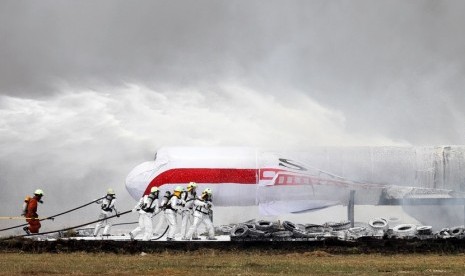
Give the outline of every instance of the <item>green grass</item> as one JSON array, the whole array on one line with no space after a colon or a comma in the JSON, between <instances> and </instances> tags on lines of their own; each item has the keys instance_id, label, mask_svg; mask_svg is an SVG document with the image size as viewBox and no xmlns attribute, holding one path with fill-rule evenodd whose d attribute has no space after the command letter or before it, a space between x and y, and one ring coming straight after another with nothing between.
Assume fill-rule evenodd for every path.
<instances>
[{"instance_id":1,"label":"green grass","mask_svg":"<svg viewBox=\"0 0 465 276\"><path fill-rule=\"evenodd\" d=\"M0 253L0 275L28 274L33 275L121 275L125 274L140 275L344 275L453 275L465 275L465 255L411 254L406 254L383 255L379 254L333 255L320 251L297 253L285 253L250 251L241 251L229 252L213 250L200 250L202 251L177 253L167 252L158 254L136 255L130 255L103 253L32 254L27 253Z\"/></svg>"}]
</instances>

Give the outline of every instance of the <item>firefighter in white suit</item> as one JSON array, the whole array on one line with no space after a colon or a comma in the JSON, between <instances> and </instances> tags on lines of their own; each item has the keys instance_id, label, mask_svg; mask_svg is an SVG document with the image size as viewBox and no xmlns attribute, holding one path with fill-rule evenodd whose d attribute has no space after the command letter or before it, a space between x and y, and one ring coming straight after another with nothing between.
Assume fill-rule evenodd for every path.
<instances>
[{"instance_id":1,"label":"firefighter in white suit","mask_svg":"<svg viewBox=\"0 0 465 276\"><path fill-rule=\"evenodd\" d=\"M210 188L206 188L202 193L202 195L194 201L194 221L187 234L187 239L191 239L193 234L197 229L201 222L204 224L208 232L207 240L216 240L214 232L214 227L210 215L211 215L212 201L212 191Z\"/></svg>"},{"instance_id":2,"label":"firefighter in white suit","mask_svg":"<svg viewBox=\"0 0 465 276\"><path fill-rule=\"evenodd\" d=\"M144 232L142 240L147 241L152 238L152 233L153 225L152 220L153 216L159 212L158 198L159 196L159 189L156 187L152 187L149 195L144 195L132 210L133 212L138 211L139 213L139 226L129 233L132 241L140 232Z\"/></svg>"},{"instance_id":3,"label":"firefighter in white suit","mask_svg":"<svg viewBox=\"0 0 465 276\"><path fill-rule=\"evenodd\" d=\"M101 204L101 212L98 218L99 220L103 220L97 223L94 230L94 236L95 238L98 234L100 229L104 226L103 235L104 236L108 236L112 225L112 223L111 219L105 219L112 215L111 214L113 210L119 218L119 215L115 207L115 205L116 199L114 190L110 188L107 190L107 194L103 199L96 202L97 204Z\"/></svg>"},{"instance_id":4,"label":"firefighter in white suit","mask_svg":"<svg viewBox=\"0 0 465 276\"><path fill-rule=\"evenodd\" d=\"M181 198L183 207L181 211L181 235L183 240L187 240L187 233L189 229L193 222L194 202L197 196L196 192L197 184L194 182L190 182L187 187L187 190L182 193ZM192 239L199 239L196 230L193 234Z\"/></svg>"},{"instance_id":5,"label":"firefighter in white suit","mask_svg":"<svg viewBox=\"0 0 465 276\"><path fill-rule=\"evenodd\" d=\"M161 234L161 229L164 225L166 222L166 218L164 213L165 207L169 200L170 200L171 196L172 195L170 191L166 191L161 201L160 206L162 212L163 212L160 217L159 215L159 220L157 226L155 227L154 234L155 237L159 237L162 233Z\"/></svg>"},{"instance_id":6,"label":"firefighter in white suit","mask_svg":"<svg viewBox=\"0 0 465 276\"><path fill-rule=\"evenodd\" d=\"M174 240L174 235L177 229L177 223L176 219L177 217L177 213L181 208L182 207L181 196L183 189L181 186L177 186L169 199L167 203L164 207L165 220L166 220L169 226L169 229L168 234L166 240L169 241Z\"/></svg>"}]
</instances>

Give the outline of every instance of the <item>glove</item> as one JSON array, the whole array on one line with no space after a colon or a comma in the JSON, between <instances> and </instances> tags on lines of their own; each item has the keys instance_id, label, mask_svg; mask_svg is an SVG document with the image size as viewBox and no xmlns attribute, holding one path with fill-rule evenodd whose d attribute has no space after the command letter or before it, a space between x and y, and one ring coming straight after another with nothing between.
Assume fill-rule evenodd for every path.
<instances>
[{"instance_id":1,"label":"glove","mask_svg":"<svg viewBox=\"0 0 465 276\"><path fill-rule=\"evenodd\" d=\"M120 217L120 214L118 213L115 214L117 215L115 216Z\"/></svg>"}]
</instances>

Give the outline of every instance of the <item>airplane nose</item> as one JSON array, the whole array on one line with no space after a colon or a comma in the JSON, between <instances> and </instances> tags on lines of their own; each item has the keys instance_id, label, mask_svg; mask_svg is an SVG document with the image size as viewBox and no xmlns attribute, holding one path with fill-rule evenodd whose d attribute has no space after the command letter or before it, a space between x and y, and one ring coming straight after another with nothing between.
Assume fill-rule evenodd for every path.
<instances>
[{"instance_id":1,"label":"airplane nose","mask_svg":"<svg viewBox=\"0 0 465 276\"><path fill-rule=\"evenodd\" d=\"M152 180L155 169L155 161L148 161L150 162L145 162L137 166L130 172L126 178L126 188L129 193L135 200L139 200L139 199L143 194L151 180Z\"/></svg>"}]
</instances>

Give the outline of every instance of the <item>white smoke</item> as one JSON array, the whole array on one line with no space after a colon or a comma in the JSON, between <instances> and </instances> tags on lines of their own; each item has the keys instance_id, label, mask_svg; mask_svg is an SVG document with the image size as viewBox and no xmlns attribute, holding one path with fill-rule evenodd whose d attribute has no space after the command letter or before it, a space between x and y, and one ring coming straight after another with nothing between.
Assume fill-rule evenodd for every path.
<instances>
[{"instance_id":1,"label":"white smoke","mask_svg":"<svg viewBox=\"0 0 465 276\"><path fill-rule=\"evenodd\" d=\"M286 149L303 149L317 145L397 144L388 138L375 136L369 137L346 133L344 129L344 114L320 105L304 94L293 93L293 97L278 98L243 86L227 84L209 87L187 88L174 91L156 91L133 84L124 87L77 91L69 90L43 99L29 99L4 96L0 97L0 179L3 192L0 197L5 215L17 214L18 203L23 197L39 187L44 190L46 204L40 208L49 215L98 197L109 187L113 187L120 196L120 205L128 207L133 203L124 190L124 180L128 172L136 165L151 158L158 147L171 145L194 146L250 146Z\"/></svg>"}]
</instances>

